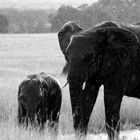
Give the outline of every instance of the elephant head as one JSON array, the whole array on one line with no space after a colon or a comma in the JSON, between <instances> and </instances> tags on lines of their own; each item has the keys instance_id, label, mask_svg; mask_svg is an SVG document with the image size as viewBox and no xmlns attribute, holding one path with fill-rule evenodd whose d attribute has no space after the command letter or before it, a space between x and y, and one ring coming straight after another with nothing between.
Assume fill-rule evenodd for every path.
<instances>
[{"instance_id":1,"label":"elephant head","mask_svg":"<svg viewBox=\"0 0 140 140\"><path fill-rule=\"evenodd\" d=\"M105 80L110 76L114 75L119 69L123 65L128 65L127 61L130 61L127 59L133 59L133 61L137 53L136 48L138 48L138 44L139 42L137 36L131 32L121 28L112 27L110 28L105 28L94 30L88 29L90 30L80 32L73 36L70 43L67 48L65 54L66 59L67 57L67 62L69 66L67 79L69 84L71 100L73 116L74 118L74 128L77 129L83 123L78 120L82 120L82 112L81 103L82 105L81 99L84 93L85 93L85 89L83 85L86 84L87 81L92 78L95 82L100 84L100 85L104 84ZM125 59L127 60L125 63Z\"/></svg>"},{"instance_id":2,"label":"elephant head","mask_svg":"<svg viewBox=\"0 0 140 140\"><path fill-rule=\"evenodd\" d=\"M47 89L48 85L47 84L43 78L33 78L35 79L30 78L30 76L29 75L27 79L26 79L20 84L18 94L19 113L20 116L21 114L21 117L25 116L25 122L28 123L27 121L29 120L31 123L35 122L35 117L37 117L37 116L40 112L44 102L45 96L46 96L48 92Z\"/></svg>"},{"instance_id":3,"label":"elephant head","mask_svg":"<svg viewBox=\"0 0 140 140\"><path fill-rule=\"evenodd\" d=\"M98 29L94 31L85 31L73 36L69 45L66 50L65 56L69 65L68 78L68 82L72 83L74 82L76 86L79 82L79 85L83 84L89 77L93 75L97 75L98 72L103 76L110 74L115 71L116 71L117 66L119 69L119 62L117 62L119 58L121 59L126 56L129 55L130 51L135 52L135 47L131 47L139 43L139 41L136 35L131 32L124 29L111 27L111 28Z\"/></svg>"}]
</instances>

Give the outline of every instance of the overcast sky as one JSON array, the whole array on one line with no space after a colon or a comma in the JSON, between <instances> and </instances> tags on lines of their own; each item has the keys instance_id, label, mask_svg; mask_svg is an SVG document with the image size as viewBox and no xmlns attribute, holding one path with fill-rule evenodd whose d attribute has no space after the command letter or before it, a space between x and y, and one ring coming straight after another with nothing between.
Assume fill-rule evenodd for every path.
<instances>
[{"instance_id":1,"label":"overcast sky","mask_svg":"<svg viewBox=\"0 0 140 140\"><path fill-rule=\"evenodd\" d=\"M91 4L96 1L98 0L0 0L0 7L9 7L24 8L50 8L48 7L52 8L56 8L60 6L62 4L68 4L74 6L78 6L82 4L86 4L85 3L90 5Z\"/></svg>"}]
</instances>

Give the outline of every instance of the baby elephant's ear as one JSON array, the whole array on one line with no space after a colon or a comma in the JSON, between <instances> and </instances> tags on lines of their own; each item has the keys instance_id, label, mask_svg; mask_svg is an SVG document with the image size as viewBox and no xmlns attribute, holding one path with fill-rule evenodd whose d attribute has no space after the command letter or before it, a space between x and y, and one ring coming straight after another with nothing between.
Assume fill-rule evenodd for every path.
<instances>
[{"instance_id":1,"label":"baby elephant's ear","mask_svg":"<svg viewBox=\"0 0 140 140\"><path fill-rule=\"evenodd\" d=\"M83 29L76 23L72 21L68 21L70 22L67 22L63 25L58 33L58 39L60 47L61 50L64 55L65 53L65 51L70 42L70 39L72 35L80 31L81 30Z\"/></svg>"},{"instance_id":2,"label":"baby elephant's ear","mask_svg":"<svg viewBox=\"0 0 140 140\"><path fill-rule=\"evenodd\" d=\"M21 83L18 88L18 97L20 95L21 89Z\"/></svg>"}]
</instances>

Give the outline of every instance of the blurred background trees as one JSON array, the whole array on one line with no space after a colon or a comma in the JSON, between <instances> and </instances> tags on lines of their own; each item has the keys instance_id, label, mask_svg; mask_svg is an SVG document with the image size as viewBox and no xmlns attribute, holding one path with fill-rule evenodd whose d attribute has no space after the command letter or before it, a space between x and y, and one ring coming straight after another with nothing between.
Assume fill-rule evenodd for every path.
<instances>
[{"instance_id":1,"label":"blurred background trees","mask_svg":"<svg viewBox=\"0 0 140 140\"><path fill-rule=\"evenodd\" d=\"M12 33L41 33L54 32L58 32L62 25L66 22L70 20L72 20L76 22L83 28L88 28L100 22L108 20L118 21L131 23L135 23L140 22L140 0L98 0L98 2L94 3L91 5L83 4L78 7L75 8L71 6L65 5L63 5L56 10L57 9L44 9L38 10L32 9L20 10L8 8L6 9L0 9L0 32L3 33L7 33L5 32Z\"/></svg>"},{"instance_id":2,"label":"blurred background trees","mask_svg":"<svg viewBox=\"0 0 140 140\"><path fill-rule=\"evenodd\" d=\"M7 33L8 31L9 22L8 18L4 15L0 15L0 33Z\"/></svg>"}]
</instances>

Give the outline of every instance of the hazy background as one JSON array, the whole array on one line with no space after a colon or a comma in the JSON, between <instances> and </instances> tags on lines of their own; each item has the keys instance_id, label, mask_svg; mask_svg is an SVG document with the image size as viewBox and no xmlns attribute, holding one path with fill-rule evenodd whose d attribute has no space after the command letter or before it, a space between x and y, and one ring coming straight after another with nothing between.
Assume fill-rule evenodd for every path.
<instances>
[{"instance_id":1,"label":"hazy background","mask_svg":"<svg viewBox=\"0 0 140 140\"><path fill-rule=\"evenodd\" d=\"M78 0L80 1L72 0L0 0L0 33L21 33L19 34L28 33L43 33L58 32L59 30L66 21L72 20L78 23L81 27L85 29L90 27L100 22L102 22L108 20L118 21L131 23L136 24L134 23L140 22L140 0L85 0Z\"/></svg>"},{"instance_id":2,"label":"hazy background","mask_svg":"<svg viewBox=\"0 0 140 140\"><path fill-rule=\"evenodd\" d=\"M40 9L53 8L57 8L63 4L68 5L75 6L79 6L79 5L87 3L87 4L91 4L96 1L98 0L85 0L87 1L83 0L0 0L0 7L5 8L9 7L16 8L27 9L31 8L36 9Z\"/></svg>"}]
</instances>

